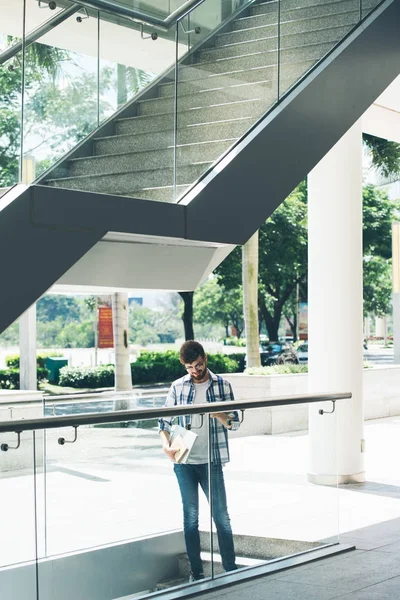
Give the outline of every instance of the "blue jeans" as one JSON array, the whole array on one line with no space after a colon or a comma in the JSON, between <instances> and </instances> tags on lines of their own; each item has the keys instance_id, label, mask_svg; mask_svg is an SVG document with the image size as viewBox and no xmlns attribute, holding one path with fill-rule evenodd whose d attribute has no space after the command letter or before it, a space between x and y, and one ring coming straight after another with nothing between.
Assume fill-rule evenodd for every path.
<instances>
[{"instance_id":1,"label":"blue jeans","mask_svg":"<svg viewBox=\"0 0 400 600\"><path fill-rule=\"evenodd\" d=\"M208 478L208 464L175 464L174 469L180 489L183 507L184 527L184 532L186 547L193 575L197 577L204 572L200 554L200 538L198 526L199 514L199 484L209 501ZM211 468L212 501L213 517L217 532L219 547L223 566L226 571L236 570L234 545L231 526L227 508L226 494L222 466L213 464Z\"/></svg>"}]
</instances>

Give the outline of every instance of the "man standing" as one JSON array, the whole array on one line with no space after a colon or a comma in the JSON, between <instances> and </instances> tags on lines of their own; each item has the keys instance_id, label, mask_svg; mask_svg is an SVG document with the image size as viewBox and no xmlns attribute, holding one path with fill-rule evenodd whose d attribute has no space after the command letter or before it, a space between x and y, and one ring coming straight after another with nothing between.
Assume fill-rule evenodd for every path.
<instances>
[{"instance_id":1,"label":"man standing","mask_svg":"<svg viewBox=\"0 0 400 600\"><path fill-rule=\"evenodd\" d=\"M174 462L174 469L180 489L183 507L185 544L191 567L190 582L204 578L203 566L200 554L200 538L198 526L199 508L199 484L209 500L208 479L208 463L209 459L207 421L199 415L178 416L180 425L189 429L193 427L198 436L186 463L177 464L174 458L176 450L170 448L170 436L172 419L159 419L159 429L165 454ZM232 532L227 507L225 487L222 468L229 460L228 429L235 430L240 426L237 412L231 413L211 413L210 429L211 451L211 476L213 517L216 527L220 552L225 571L237 570ZM201 344L195 341L187 341L182 346L180 352L180 360L189 374L173 382L169 391L165 406L169 407L186 404L203 404L209 402L234 401L234 396L229 382L211 372L207 367L207 357Z\"/></svg>"}]
</instances>

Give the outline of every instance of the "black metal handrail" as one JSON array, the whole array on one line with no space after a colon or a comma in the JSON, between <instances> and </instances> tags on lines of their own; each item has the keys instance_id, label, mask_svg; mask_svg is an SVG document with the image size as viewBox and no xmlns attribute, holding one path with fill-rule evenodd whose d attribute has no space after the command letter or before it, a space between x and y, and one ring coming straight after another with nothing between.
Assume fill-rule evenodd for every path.
<instances>
[{"instance_id":1,"label":"black metal handrail","mask_svg":"<svg viewBox=\"0 0 400 600\"><path fill-rule=\"evenodd\" d=\"M41 418L0 422L0 433L11 432L17 432L52 429L64 427L77 427L85 425L90 425L154 419L165 416L172 417L183 415L203 414L262 408L268 407L307 404L332 401L334 405L337 400L351 399L352 393L332 393L330 394L308 394L282 397L273 397L267 400L253 400L229 402L220 402L191 405L184 405L172 407L141 409L89 414L85 413L78 415Z\"/></svg>"},{"instance_id":2,"label":"black metal handrail","mask_svg":"<svg viewBox=\"0 0 400 600\"><path fill-rule=\"evenodd\" d=\"M167 30L178 21L185 17L192 9L203 3L206 0L188 0L164 19L135 8L121 5L114 0L74 0L81 6L98 10L129 18L147 24L155 26L162 29Z\"/></svg>"}]
</instances>

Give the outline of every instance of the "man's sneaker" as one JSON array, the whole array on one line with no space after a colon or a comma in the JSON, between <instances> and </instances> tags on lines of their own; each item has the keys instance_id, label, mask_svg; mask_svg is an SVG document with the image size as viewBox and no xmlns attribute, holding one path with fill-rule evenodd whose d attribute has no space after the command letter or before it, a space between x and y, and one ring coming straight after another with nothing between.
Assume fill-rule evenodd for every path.
<instances>
[{"instance_id":1,"label":"man's sneaker","mask_svg":"<svg viewBox=\"0 0 400 600\"><path fill-rule=\"evenodd\" d=\"M189 579L189 583L190 583L204 579L205 577L204 573L201 572L200 574L196 575L191 572L190 571Z\"/></svg>"}]
</instances>

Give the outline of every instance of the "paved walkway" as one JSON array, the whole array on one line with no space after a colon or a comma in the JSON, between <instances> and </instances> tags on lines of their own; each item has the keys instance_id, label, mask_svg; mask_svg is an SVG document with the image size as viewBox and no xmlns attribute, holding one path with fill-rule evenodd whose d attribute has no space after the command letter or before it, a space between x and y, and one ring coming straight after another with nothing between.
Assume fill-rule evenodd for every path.
<instances>
[{"instance_id":1,"label":"paved walkway","mask_svg":"<svg viewBox=\"0 0 400 600\"><path fill-rule=\"evenodd\" d=\"M356 551L319 561L256 580L252 583L241 584L219 592L202 596L203 600L209 600L213 598L235 600L329 600L333 599L352 600L400 600L400 518L394 516L400 507L400 417L366 422L366 438L367 442L366 467L368 481L364 484L342 486L339 490L340 542L356 545ZM370 519L374 523L364 527L355 527L356 523L364 519L365 498L372 499ZM351 498L351 502L343 505L340 500L343 495Z\"/></svg>"}]
</instances>

